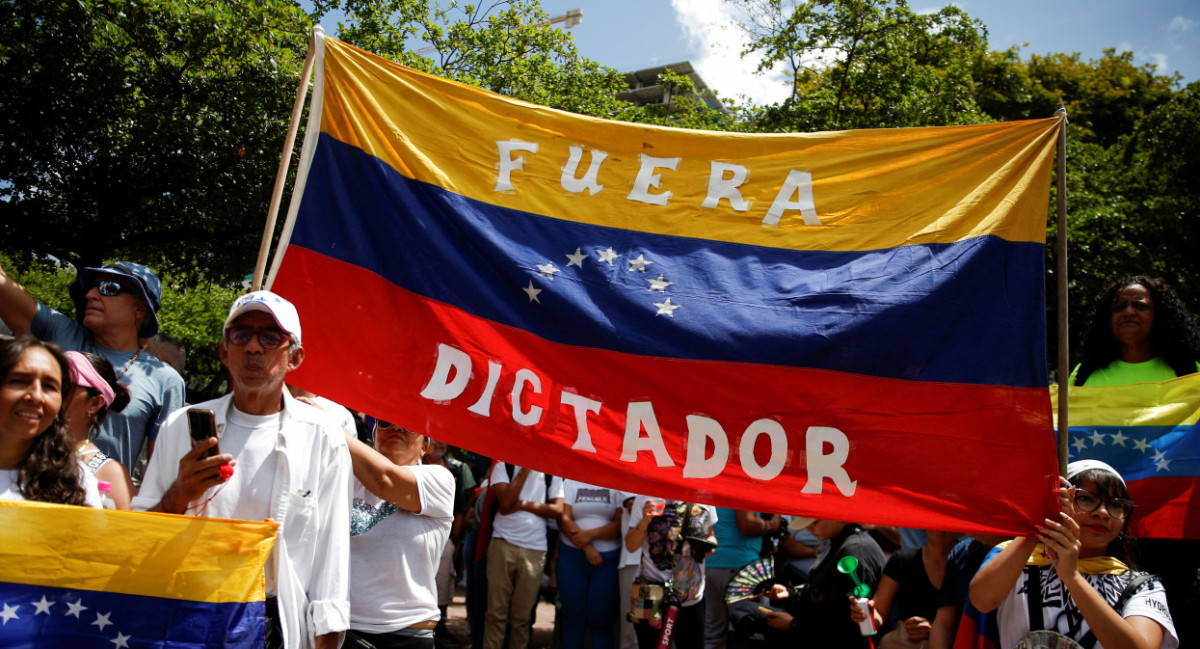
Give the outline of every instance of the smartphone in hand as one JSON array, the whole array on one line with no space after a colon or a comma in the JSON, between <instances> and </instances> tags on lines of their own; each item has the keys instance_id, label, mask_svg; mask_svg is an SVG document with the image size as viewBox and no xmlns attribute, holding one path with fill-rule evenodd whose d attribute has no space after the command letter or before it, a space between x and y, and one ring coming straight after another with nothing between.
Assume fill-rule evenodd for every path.
<instances>
[{"instance_id":1,"label":"smartphone in hand","mask_svg":"<svg viewBox=\"0 0 1200 649\"><path fill-rule=\"evenodd\" d=\"M187 411L188 425L192 446L217 436L215 418L215 414L212 410L192 408ZM197 459L204 459L220 454L219 445L215 445Z\"/></svg>"}]
</instances>

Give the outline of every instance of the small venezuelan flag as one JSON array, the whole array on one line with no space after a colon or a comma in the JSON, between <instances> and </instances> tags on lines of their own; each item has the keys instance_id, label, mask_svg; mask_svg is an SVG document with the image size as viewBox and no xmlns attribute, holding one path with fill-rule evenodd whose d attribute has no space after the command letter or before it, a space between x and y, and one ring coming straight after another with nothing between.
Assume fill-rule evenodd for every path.
<instances>
[{"instance_id":1,"label":"small venezuelan flag","mask_svg":"<svg viewBox=\"0 0 1200 649\"><path fill-rule=\"evenodd\" d=\"M121 649L143 647L262 647L264 640L264 564L276 536L276 523L232 521L136 512L110 511L40 503L0 501L0 646L8 648L55 647Z\"/></svg>"}]
</instances>

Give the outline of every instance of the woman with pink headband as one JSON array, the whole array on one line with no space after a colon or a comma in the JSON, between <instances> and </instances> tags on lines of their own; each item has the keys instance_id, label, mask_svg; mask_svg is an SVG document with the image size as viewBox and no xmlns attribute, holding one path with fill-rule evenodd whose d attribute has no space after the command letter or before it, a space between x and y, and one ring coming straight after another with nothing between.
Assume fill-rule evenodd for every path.
<instances>
[{"instance_id":1,"label":"woman with pink headband","mask_svg":"<svg viewBox=\"0 0 1200 649\"><path fill-rule=\"evenodd\" d=\"M117 509L129 510L134 488L130 475L126 468L114 459L101 452L91 440L91 436L98 432L101 425L110 412L119 412L129 403L130 397L127 388L117 382L115 372L110 362L98 355L90 353L70 351L65 353L71 365L71 374L77 386L64 408L64 417L80 462L97 480L110 483L112 497Z\"/></svg>"}]
</instances>

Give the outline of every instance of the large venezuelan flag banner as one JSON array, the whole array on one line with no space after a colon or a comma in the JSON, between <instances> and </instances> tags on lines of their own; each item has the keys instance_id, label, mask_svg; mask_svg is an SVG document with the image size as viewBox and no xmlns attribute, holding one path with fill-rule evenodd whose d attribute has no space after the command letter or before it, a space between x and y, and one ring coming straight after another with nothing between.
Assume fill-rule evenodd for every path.
<instances>
[{"instance_id":1,"label":"large venezuelan flag banner","mask_svg":"<svg viewBox=\"0 0 1200 649\"><path fill-rule=\"evenodd\" d=\"M140 647L263 647L265 623L263 566L276 536L276 523L231 521L138 512L121 512L39 503L0 501L0 647L15 648L57 647L118 649Z\"/></svg>"},{"instance_id":2,"label":"large venezuelan flag banner","mask_svg":"<svg viewBox=\"0 0 1200 649\"><path fill-rule=\"evenodd\" d=\"M1138 537L1171 538L1200 538L1200 385L1200 374L1193 374L1163 382L1101 387L1070 386L1068 398L1070 459L1097 459L1112 465L1125 479L1136 507L1132 520L1131 534ZM1051 392L1057 416L1057 386L1051 386Z\"/></svg>"},{"instance_id":3,"label":"large venezuelan flag banner","mask_svg":"<svg viewBox=\"0 0 1200 649\"><path fill-rule=\"evenodd\" d=\"M336 401L501 460L628 491L747 509L924 528L1026 532L1053 509L1054 441L1046 395L1044 231L1058 119L963 127L767 135L703 132L606 121L535 106L410 70L331 39L324 39L284 255L272 275L273 289L297 303L308 356L290 381Z\"/></svg>"}]
</instances>

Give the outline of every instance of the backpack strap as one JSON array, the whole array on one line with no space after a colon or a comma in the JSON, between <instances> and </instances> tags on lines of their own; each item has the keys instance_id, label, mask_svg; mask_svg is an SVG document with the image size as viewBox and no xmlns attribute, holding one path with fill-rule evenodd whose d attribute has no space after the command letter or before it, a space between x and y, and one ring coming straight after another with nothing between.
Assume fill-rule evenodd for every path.
<instances>
[{"instance_id":1,"label":"backpack strap","mask_svg":"<svg viewBox=\"0 0 1200 649\"><path fill-rule=\"evenodd\" d=\"M1112 606L1115 611L1120 615L1122 610L1131 598L1135 594L1140 590L1143 585L1153 578L1153 575L1146 573L1137 573L1122 590L1117 600ZM1093 649L1098 641L1090 627L1088 633L1080 640L1079 644L1085 649Z\"/></svg>"}]
</instances>

